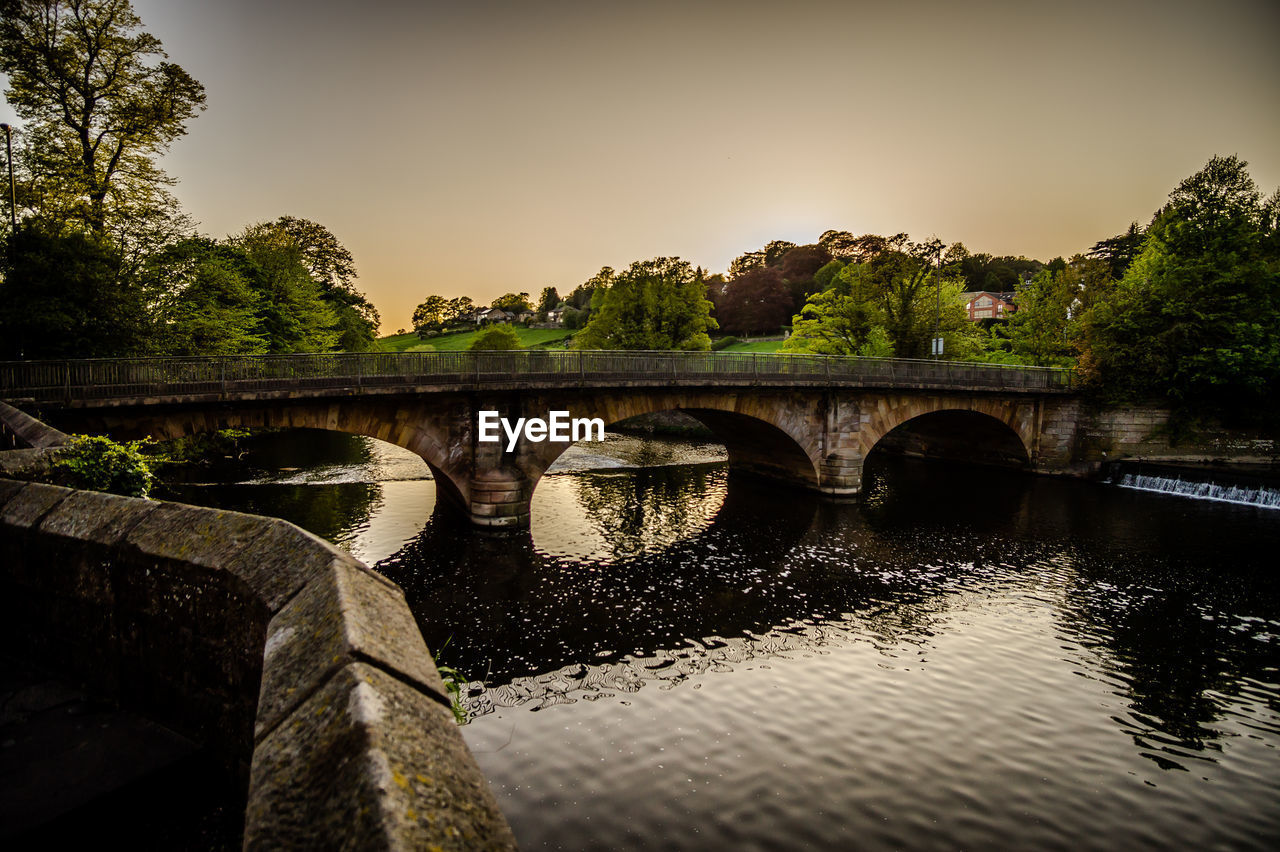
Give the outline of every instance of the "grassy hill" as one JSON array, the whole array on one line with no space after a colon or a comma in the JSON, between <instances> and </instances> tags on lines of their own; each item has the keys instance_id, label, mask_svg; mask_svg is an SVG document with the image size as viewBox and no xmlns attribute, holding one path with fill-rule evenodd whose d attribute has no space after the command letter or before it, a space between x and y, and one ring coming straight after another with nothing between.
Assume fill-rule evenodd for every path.
<instances>
[{"instance_id":1,"label":"grassy hill","mask_svg":"<svg viewBox=\"0 0 1280 852\"><path fill-rule=\"evenodd\" d=\"M785 341L781 340L769 340L767 341L741 342L733 344L719 351L732 352L774 353L781 349Z\"/></svg>"},{"instance_id":2,"label":"grassy hill","mask_svg":"<svg viewBox=\"0 0 1280 852\"><path fill-rule=\"evenodd\" d=\"M467 349L478 332L473 330L444 334L420 340L414 332L380 338L377 342L381 351L455 351ZM563 329L531 329L515 326L515 330L523 346L527 348L563 348L563 340L575 332Z\"/></svg>"},{"instance_id":3,"label":"grassy hill","mask_svg":"<svg viewBox=\"0 0 1280 852\"><path fill-rule=\"evenodd\" d=\"M456 351L468 349L477 332L472 330L452 333L421 339L413 332L380 338L377 342L381 351ZM531 329L515 326L516 333L525 348L563 348L563 341L575 332L563 329ZM721 351L730 352L750 352L769 353L776 352L783 344L782 340L739 342Z\"/></svg>"}]
</instances>

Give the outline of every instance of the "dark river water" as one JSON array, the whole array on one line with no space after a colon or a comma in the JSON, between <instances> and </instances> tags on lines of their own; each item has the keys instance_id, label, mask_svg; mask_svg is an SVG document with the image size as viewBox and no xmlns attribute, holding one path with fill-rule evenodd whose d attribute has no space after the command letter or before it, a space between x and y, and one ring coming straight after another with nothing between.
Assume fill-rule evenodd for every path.
<instances>
[{"instance_id":1,"label":"dark river water","mask_svg":"<svg viewBox=\"0 0 1280 852\"><path fill-rule=\"evenodd\" d=\"M524 849L1278 849L1280 838L1280 512L962 466L874 458L868 462L864 495L845 505L728 476L720 447L625 438L575 448L536 488L531 533L498 538L471 533L447 507L437 507L434 486L418 458L369 439L316 433L266 435L252 444L244 483L175 487L169 497L284 517L338 543L403 587L431 648L469 679L465 733Z\"/></svg>"}]
</instances>

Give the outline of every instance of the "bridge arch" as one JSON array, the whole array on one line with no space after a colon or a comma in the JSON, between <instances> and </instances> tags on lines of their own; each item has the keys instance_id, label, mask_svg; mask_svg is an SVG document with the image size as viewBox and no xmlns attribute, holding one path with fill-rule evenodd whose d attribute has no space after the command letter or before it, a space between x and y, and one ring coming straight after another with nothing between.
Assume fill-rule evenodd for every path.
<instances>
[{"instance_id":1,"label":"bridge arch","mask_svg":"<svg viewBox=\"0 0 1280 852\"><path fill-rule=\"evenodd\" d=\"M466 506L466 475L459 475L459 454L445 443L447 435L431 428L432 419L416 405L411 412L399 406L390 411L366 403L354 405L331 401L323 404L261 405L133 412L118 417L102 411L90 426L121 439L153 437L158 440L174 439L231 428L301 428L340 432L382 440L413 452L424 460L444 497Z\"/></svg>"},{"instance_id":2,"label":"bridge arch","mask_svg":"<svg viewBox=\"0 0 1280 852\"><path fill-rule=\"evenodd\" d=\"M571 408L574 417L600 418L608 427L640 415L676 411L689 415L705 425L728 452L731 471L754 474L785 480L804 487L818 488L820 473L821 447L811 426L807 429L803 410L809 406L778 406L775 401L763 403L759 396L706 393L651 393L602 395L583 400ZM528 445L532 450L523 467L532 489L544 473L571 445L544 442Z\"/></svg>"},{"instance_id":3,"label":"bridge arch","mask_svg":"<svg viewBox=\"0 0 1280 852\"><path fill-rule=\"evenodd\" d=\"M1031 466L1035 452L1035 407L1000 399L962 397L958 398L917 396L903 399L898 404L879 405L860 435L863 458L877 449L933 458L946 458L1022 467Z\"/></svg>"}]
</instances>

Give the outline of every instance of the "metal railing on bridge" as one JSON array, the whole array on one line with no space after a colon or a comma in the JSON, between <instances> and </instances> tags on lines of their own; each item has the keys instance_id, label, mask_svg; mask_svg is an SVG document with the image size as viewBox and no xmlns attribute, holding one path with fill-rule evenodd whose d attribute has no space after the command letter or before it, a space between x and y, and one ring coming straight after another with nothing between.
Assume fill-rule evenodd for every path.
<instances>
[{"instance_id":1,"label":"metal railing on bridge","mask_svg":"<svg viewBox=\"0 0 1280 852\"><path fill-rule=\"evenodd\" d=\"M643 351L515 351L313 354L0 362L0 398L59 404L138 397L249 393L275 391L321 391L348 388L368 392L423 388L698 386L816 386L990 390L1012 392L1066 392L1073 387L1073 371L1055 368L1018 367L972 362L869 358L792 354Z\"/></svg>"}]
</instances>

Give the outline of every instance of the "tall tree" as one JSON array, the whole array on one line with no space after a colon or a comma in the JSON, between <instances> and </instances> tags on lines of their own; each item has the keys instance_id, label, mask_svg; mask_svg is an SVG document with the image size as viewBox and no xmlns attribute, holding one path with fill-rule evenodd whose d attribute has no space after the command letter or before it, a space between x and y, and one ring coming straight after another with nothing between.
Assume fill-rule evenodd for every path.
<instances>
[{"instance_id":1,"label":"tall tree","mask_svg":"<svg viewBox=\"0 0 1280 852\"><path fill-rule=\"evenodd\" d=\"M748 270L723 285L713 296L716 319L721 329L732 334L743 334L757 332L775 333L788 322L794 310L792 292L778 270L762 266Z\"/></svg>"},{"instance_id":2,"label":"tall tree","mask_svg":"<svg viewBox=\"0 0 1280 852\"><path fill-rule=\"evenodd\" d=\"M547 286L542 289L539 299L537 310L544 320L546 313L555 309L560 302L560 298L556 288L553 286Z\"/></svg>"},{"instance_id":3,"label":"tall tree","mask_svg":"<svg viewBox=\"0 0 1280 852\"><path fill-rule=\"evenodd\" d=\"M353 255L326 227L315 222L290 216L283 216L258 228L275 230L281 239L291 242L297 250L300 261L318 287L321 296L335 316L339 349L346 351L364 351L372 348L380 322L378 311L355 285L356 271Z\"/></svg>"},{"instance_id":4,"label":"tall tree","mask_svg":"<svg viewBox=\"0 0 1280 852\"><path fill-rule=\"evenodd\" d=\"M521 292L519 293L507 293L493 300L490 307L514 313L518 313L533 310L528 292Z\"/></svg>"},{"instance_id":5,"label":"tall tree","mask_svg":"<svg viewBox=\"0 0 1280 852\"><path fill-rule=\"evenodd\" d=\"M103 236L30 216L6 239L0 271L0 358L108 357L147 354L152 328L150 307L153 297L135 278L122 276L120 250Z\"/></svg>"},{"instance_id":6,"label":"tall tree","mask_svg":"<svg viewBox=\"0 0 1280 852\"><path fill-rule=\"evenodd\" d=\"M1015 296L1016 311L1007 321L1007 335L1011 340L1011 350L1022 362L1040 366L1069 365L1074 361L1069 329L1072 305L1076 301L1080 288L1080 273L1074 267L1065 266L1056 272L1046 268L1020 287Z\"/></svg>"},{"instance_id":7,"label":"tall tree","mask_svg":"<svg viewBox=\"0 0 1280 852\"><path fill-rule=\"evenodd\" d=\"M710 316L711 303L705 297L706 286L688 263L678 258L656 258L648 261L636 261L626 270L613 276L612 285L604 294L599 307L594 310L587 325L573 340L578 349L640 349L704 351L710 349L709 331L718 326Z\"/></svg>"},{"instance_id":8,"label":"tall tree","mask_svg":"<svg viewBox=\"0 0 1280 852\"><path fill-rule=\"evenodd\" d=\"M1243 161L1231 156L1213 158L1203 169L1180 183L1149 227L1142 250L1112 291L1089 309L1083 319L1083 371L1110 395L1124 397L1159 396L1170 400L1182 412L1224 414L1243 417L1280 416L1280 254L1276 254L1275 224Z\"/></svg>"},{"instance_id":9,"label":"tall tree","mask_svg":"<svg viewBox=\"0 0 1280 852\"><path fill-rule=\"evenodd\" d=\"M259 299L257 334L267 341L269 352L276 353L330 351L337 346L339 338L338 322L334 312L324 298L320 285L312 278L300 248L286 232L267 223L249 227L228 241L243 252L246 259L246 273Z\"/></svg>"},{"instance_id":10,"label":"tall tree","mask_svg":"<svg viewBox=\"0 0 1280 852\"><path fill-rule=\"evenodd\" d=\"M152 343L156 352L174 355L220 355L261 353L267 350L267 342L261 334L259 311L261 301L248 276L249 261L241 249L206 238L191 238L172 245L148 258L140 277L151 284L150 291L160 294L153 306L157 326Z\"/></svg>"},{"instance_id":11,"label":"tall tree","mask_svg":"<svg viewBox=\"0 0 1280 852\"><path fill-rule=\"evenodd\" d=\"M180 215L165 187L173 183L154 162L185 129L186 122L205 107L204 87L179 66L168 61L159 40L141 29L142 23L127 0L2 0L0 7L0 68L8 77L6 96L25 125L25 163L34 183L31 201L47 218L79 223L98 235L113 231L127 249L136 243L166 239Z\"/></svg>"},{"instance_id":12,"label":"tall tree","mask_svg":"<svg viewBox=\"0 0 1280 852\"><path fill-rule=\"evenodd\" d=\"M1111 278L1120 279L1140 252L1145 239L1145 231L1138 226L1137 222L1132 222L1125 233L1097 242L1088 253L1089 257L1107 262Z\"/></svg>"},{"instance_id":13,"label":"tall tree","mask_svg":"<svg viewBox=\"0 0 1280 852\"><path fill-rule=\"evenodd\" d=\"M412 322L414 330L420 338L425 337L429 334L441 330L448 319L450 303L440 295L430 294L415 309L412 316Z\"/></svg>"}]
</instances>

